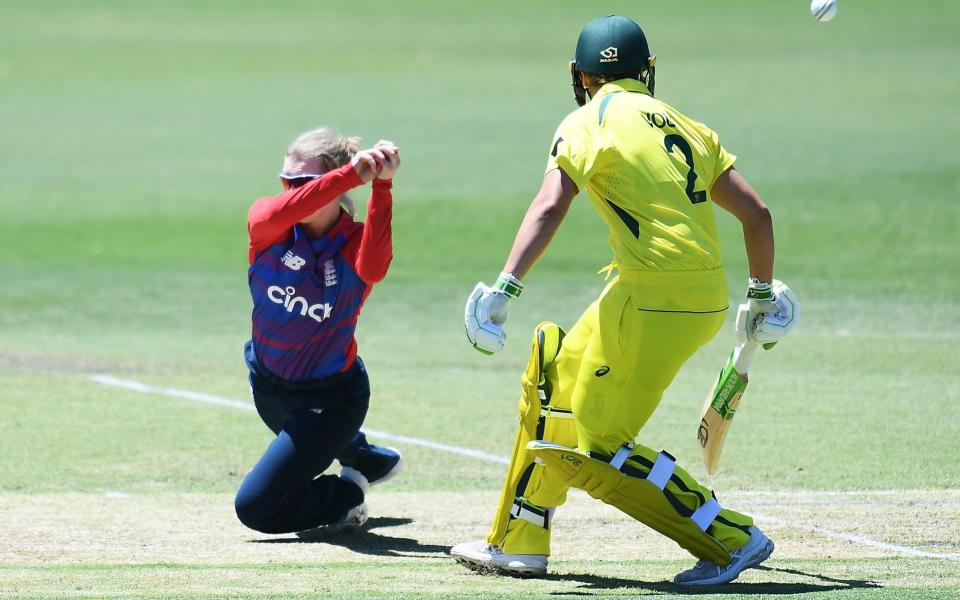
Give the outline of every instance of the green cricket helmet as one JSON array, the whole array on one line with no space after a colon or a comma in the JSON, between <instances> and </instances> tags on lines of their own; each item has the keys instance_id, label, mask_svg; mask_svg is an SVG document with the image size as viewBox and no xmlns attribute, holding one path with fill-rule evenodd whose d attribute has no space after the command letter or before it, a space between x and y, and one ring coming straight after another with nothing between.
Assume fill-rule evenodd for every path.
<instances>
[{"instance_id":1,"label":"green cricket helmet","mask_svg":"<svg viewBox=\"0 0 960 600\"><path fill-rule=\"evenodd\" d=\"M605 75L640 73L653 70L654 58L650 52L645 34L637 23L625 17L614 15L593 19L583 29L578 38L575 54L575 59L570 65L574 78L576 88L579 82L579 73L587 73ZM580 94L576 96L580 104Z\"/></svg>"}]
</instances>

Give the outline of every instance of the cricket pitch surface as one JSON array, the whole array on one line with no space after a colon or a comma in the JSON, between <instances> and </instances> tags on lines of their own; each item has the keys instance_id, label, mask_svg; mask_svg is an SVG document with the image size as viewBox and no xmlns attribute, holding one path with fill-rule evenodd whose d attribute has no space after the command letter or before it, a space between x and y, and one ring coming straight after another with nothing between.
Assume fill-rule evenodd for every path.
<instances>
[{"instance_id":1,"label":"cricket pitch surface","mask_svg":"<svg viewBox=\"0 0 960 600\"><path fill-rule=\"evenodd\" d=\"M497 497L496 493L381 492L375 488L369 496L372 517L363 531L335 534L321 530L289 535L263 535L244 528L235 518L229 494L128 495L120 493L0 494L0 523L10 534L0 549L0 597L262 597L266 596L393 597L441 594L528 597L575 595L599 597L684 593L669 582L673 574L694 562L680 547L582 493L572 493L556 519L549 578L535 581L479 576L456 566L448 555L450 545L483 536ZM759 524L778 547L762 569L749 571L723 590L751 595L873 591L885 596L949 597L960 589L960 490L933 491L795 492L732 493L720 498L733 507L755 515Z\"/></svg>"}]
</instances>

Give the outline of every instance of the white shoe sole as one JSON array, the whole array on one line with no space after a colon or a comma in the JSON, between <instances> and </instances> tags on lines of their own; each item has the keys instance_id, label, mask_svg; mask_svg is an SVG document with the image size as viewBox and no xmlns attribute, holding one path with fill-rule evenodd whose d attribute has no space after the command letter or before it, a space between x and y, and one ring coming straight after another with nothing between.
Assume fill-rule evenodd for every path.
<instances>
[{"instance_id":1,"label":"white shoe sole","mask_svg":"<svg viewBox=\"0 0 960 600\"><path fill-rule=\"evenodd\" d=\"M522 578L529 578L542 577L546 575L546 567L540 568L536 567L524 566L501 565L485 557L478 557L456 553L451 549L451 556L456 562L469 569L475 572L486 575L493 574L499 574Z\"/></svg>"},{"instance_id":2,"label":"white shoe sole","mask_svg":"<svg viewBox=\"0 0 960 600\"><path fill-rule=\"evenodd\" d=\"M369 519L369 509L365 502L353 509L361 515L359 519L355 516L341 523L333 524L327 526L327 530L333 533L354 532L362 530Z\"/></svg>"}]
</instances>

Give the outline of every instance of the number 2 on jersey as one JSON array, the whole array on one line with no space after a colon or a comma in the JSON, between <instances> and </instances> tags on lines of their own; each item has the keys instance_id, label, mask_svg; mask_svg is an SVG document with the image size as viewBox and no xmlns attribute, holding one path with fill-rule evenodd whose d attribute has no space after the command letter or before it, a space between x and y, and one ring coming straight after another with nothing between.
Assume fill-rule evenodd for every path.
<instances>
[{"instance_id":1,"label":"number 2 on jersey","mask_svg":"<svg viewBox=\"0 0 960 600\"><path fill-rule=\"evenodd\" d=\"M688 167L687 180L685 191L692 204L705 202L707 199L706 191L694 191L695 184L698 179L694 170L694 162L692 150L687 140L678 134L671 134L664 137L664 145L668 153L672 153L673 148L676 147L680 149L684 157Z\"/></svg>"}]
</instances>

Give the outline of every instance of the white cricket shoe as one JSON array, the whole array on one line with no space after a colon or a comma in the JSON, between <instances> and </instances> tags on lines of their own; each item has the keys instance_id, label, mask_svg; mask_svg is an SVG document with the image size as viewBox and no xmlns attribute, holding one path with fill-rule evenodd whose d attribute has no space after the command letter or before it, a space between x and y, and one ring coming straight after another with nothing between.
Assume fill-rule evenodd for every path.
<instances>
[{"instance_id":1,"label":"white cricket shoe","mask_svg":"<svg viewBox=\"0 0 960 600\"><path fill-rule=\"evenodd\" d=\"M749 568L757 566L769 557L774 549L774 543L756 527L752 526L750 530L751 536L745 544L731 553L731 562L727 567L722 567L711 561L705 560L699 560L693 568L675 575L674 583L681 585L715 585L730 582L737 578L741 572Z\"/></svg>"},{"instance_id":2,"label":"white cricket shoe","mask_svg":"<svg viewBox=\"0 0 960 600\"><path fill-rule=\"evenodd\" d=\"M450 555L459 563L472 570L483 573L500 573L522 577L540 577L546 575L547 565L547 556L534 554L514 554L504 553L501 548L488 544L484 539L479 541L462 543L451 548Z\"/></svg>"},{"instance_id":3,"label":"white cricket shoe","mask_svg":"<svg viewBox=\"0 0 960 600\"><path fill-rule=\"evenodd\" d=\"M361 528L367 521L369 517L368 505L364 502L348 510L339 519L328 526L328 529L336 532L354 530Z\"/></svg>"}]
</instances>

